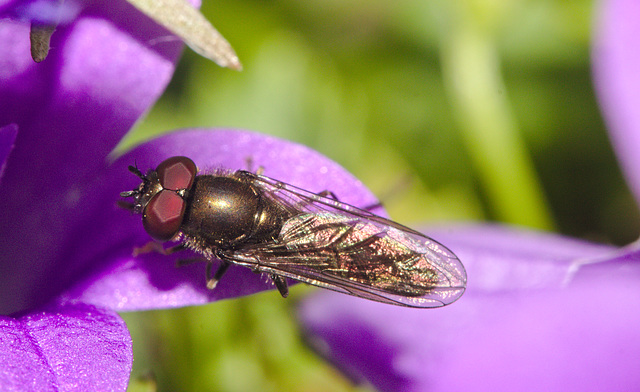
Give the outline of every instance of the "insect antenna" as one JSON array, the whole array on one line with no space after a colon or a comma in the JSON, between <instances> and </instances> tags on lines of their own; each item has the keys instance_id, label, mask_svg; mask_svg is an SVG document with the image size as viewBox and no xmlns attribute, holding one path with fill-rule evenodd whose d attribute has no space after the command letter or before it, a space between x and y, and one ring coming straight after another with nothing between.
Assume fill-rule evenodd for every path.
<instances>
[{"instance_id":1,"label":"insect antenna","mask_svg":"<svg viewBox=\"0 0 640 392\"><path fill-rule=\"evenodd\" d=\"M129 165L128 170L143 180L144 184L148 184L149 180L146 175L145 175L135 166ZM142 194L141 187L138 188L130 191L125 191L120 193L121 198L122 197L130 197ZM124 207L122 208L126 208L128 207Z\"/></svg>"},{"instance_id":2,"label":"insect antenna","mask_svg":"<svg viewBox=\"0 0 640 392\"><path fill-rule=\"evenodd\" d=\"M145 175L135 166L130 165L129 167L128 165L128 170L140 178L145 181L147 181L147 179Z\"/></svg>"}]
</instances>

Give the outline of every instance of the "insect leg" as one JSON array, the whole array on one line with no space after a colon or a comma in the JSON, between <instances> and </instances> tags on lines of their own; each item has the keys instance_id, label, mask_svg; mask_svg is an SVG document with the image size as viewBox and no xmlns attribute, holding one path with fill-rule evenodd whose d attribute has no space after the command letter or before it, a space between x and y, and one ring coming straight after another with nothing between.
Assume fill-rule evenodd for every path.
<instances>
[{"instance_id":1,"label":"insect leg","mask_svg":"<svg viewBox=\"0 0 640 392\"><path fill-rule=\"evenodd\" d=\"M317 195L335 200L335 201L339 201L338 197L332 192L327 190L324 190L324 191L317 193ZM377 203L367 206L363 208L362 209L370 212L375 209L383 207L382 203L381 202L377 202Z\"/></svg>"},{"instance_id":2,"label":"insect leg","mask_svg":"<svg viewBox=\"0 0 640 392\"><path fill-rule=\"evenodd\" d=\"M270 277L283 298L286 298L288 295L288 286L285 278L281 276L273 274L271 274Z\"/></svg>"},{"instance_id":3,"label":"insect leg","mask_svg":"<svg viewBox=\"0 0 640 392\"><path fill-rule=\"evenodd\" d=\"M383 205L381 202L377 202L377 203L366 206L363 208L362 209L370 212L373 210L378 209L383 207Z\"/></svg>"},{"instance_id":4,"label":"insect leg","mask_svg":"<svg viewBox=\"0 0 640 392\"><path fill-rule=\"evenodd\" d=\"M180 259L176 261L176 266L178 267L182 267L190 264L204 262L208 262L208 259L207 259L203 257L194 257L192 258L184 259Z\"/></svg>"},{"instance_id":5,"label":"insect leg","mask_svg":"<svg viewBox=\"0 0 640 392\"><path fill-rule=\"evenodd\" d=\"M264 167L262 166L258 166L255 171L254 173L253 169L253 165L254 163L253 161L253 157L249 156L245 158L246 163L247 171L258 175L262 175L264 172Z\"/></svg>"},{"instance_id":6,"label":"insect leg","mask_svg":"<svg viewBox=\"0 0 640 392\"><path fill-rule=\"evenodd\" d=\"M160 244L154 241L149 241L145 246L141 247L135 247L133 251L133 257L143 254L152 252L157 253L164 255L170 255L176 252L181 251L187 249L186 244L180 244L167 248L165 248ZM193 263L204 262L208 262L207 258L201 257L192 257L194 258L180 259L176 261L176 267L182 267Z\"/></svg>"},{"instance_id":7,"label":"insect leg","mask_svg":"<svg viewBox=\"0 0 640 392\"><path fill-rule=\"evenodd\" d=\"M318 193L317 194L317 195L335 200L335 201L339 201L338 197L331 191L327 190L325 190Z\"/></svg>"},{"instance_id":8,"label":"insect leg","mask_svg":"<svg viewBox=\"0 0 640 392\"><path fill-rule=\"evenodd\" d=\"M213 265L211 261L207 260L206 271L206 278L207 282L206 284L208 289L213 290L217 285L217 284L229 267L231 263L221 260L221 263L217 270L216 269L215 275L211 276L212 270L212 265Z\"/></svg>"},{"instance_id":9,"label":"insect leg","mask_svg":"<svg viewBox=\"0 0 640 392\"><path fill-rule=\"evenodd\" d=\"M165 249L162 245L155 241L151 241L141 247L134 247L133 252L134 257L142 254L154 252L164 255L169 255L178 251L186 249L186 245L184 243L173 246Z\"/></svg>"}]
</instances>

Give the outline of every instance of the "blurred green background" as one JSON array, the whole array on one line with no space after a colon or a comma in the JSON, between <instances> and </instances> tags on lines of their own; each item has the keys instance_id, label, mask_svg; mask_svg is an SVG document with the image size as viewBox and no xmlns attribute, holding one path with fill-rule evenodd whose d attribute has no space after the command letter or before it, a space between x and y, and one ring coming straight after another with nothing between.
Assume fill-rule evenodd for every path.
<instances>
[{"instance_id":1,"label":"blurred green background","mask_svg":"<svg viewBox=\"0 0 640 392\"><path fill-rule=\"evenodd\" d=\"M381 198L393 220L415 227L454 221L499 221L612 244L626 244L636 239L640 230L637 207L618 169L596 101L590 73L590 43L596 11L591 0L320 0L292 1L204 0L202 11L235 48L244 66L242 73L220 68L186 49L169 88L158 103L125 140L126 147L175 128L226 127L249 129L306 144L345 166ZM192 308L124 314L134 340L134 370L129 391L200 391L364 391L369 387L355 385L303 346L294 313L296 301L312 290L297 284L286 301L274 292Z\"/></svg>"}]
</instances>

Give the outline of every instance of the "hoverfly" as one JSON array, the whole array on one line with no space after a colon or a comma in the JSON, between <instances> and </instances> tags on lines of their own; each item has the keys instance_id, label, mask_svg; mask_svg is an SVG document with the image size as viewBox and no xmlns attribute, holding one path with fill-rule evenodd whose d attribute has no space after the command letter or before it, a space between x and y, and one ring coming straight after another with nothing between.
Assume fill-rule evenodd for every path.
<instances>
[{"instance_id":1,"label":"hoverfly","mask_svg":"<svg viewBox=\"0 0 640 392\"><path fill-rule=\"evenodd\" d=\"M180 244L166 250L192 249L207 259L206 275L208 288L213 289L231 264L248 267L257 272L267 273L283 297L288 295L286 277L331 290L389 304L421 308L439 307L452 303L463 294L466 284L466 270L453 252L434 240L416 231L362 209L340 202L330 193L315 194L265 176L242 170L234 171L219 170L211 174L199 174L194 162L187 157L177 156L165 160L155 169L143 174L137 167L129 166L129 170L143 180L137 189L121 193L122 197L133 197L134 203L122 203L126 207L141 215L144 228L156 241L178 240ZM212 274L212 264L217 259L221 263L216 272Z\"/></svg>"}]
</instances>

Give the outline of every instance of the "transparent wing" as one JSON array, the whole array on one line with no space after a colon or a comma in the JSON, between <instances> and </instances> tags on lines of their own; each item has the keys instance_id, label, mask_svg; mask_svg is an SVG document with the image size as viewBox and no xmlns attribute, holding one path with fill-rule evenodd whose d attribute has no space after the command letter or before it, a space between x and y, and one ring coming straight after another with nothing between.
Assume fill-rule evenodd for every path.
<instances>
[{"instance_id":1,"label":"transparent wing","mask_svg":"<svg viewBox=\"0 0 640 392\"><path fill-rule=\"evenodd\" d=\"M309 284L376 301L411 307L439 307L453 302L463 294L466 286L466 273L458 258L447 248L425 235L394 222L330 198L317 195L296 187L262 176L242 171L242 175L250 176L255 186L261 188L263 194L288 211L291 217L284 224L276 241L251 245L237 251L222 254L224 258L260 271L292 278Z\"/></svg>"}]
</instances>

